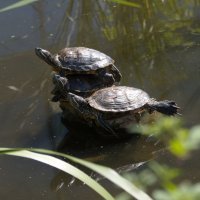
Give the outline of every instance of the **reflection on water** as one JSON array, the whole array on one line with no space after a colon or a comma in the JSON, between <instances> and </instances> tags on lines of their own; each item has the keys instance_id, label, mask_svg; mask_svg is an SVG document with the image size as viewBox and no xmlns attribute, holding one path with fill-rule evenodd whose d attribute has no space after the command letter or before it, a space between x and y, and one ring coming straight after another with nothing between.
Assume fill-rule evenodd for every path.
<instances>
[{"instance_id":1,"label":"reflection on water","mask_svg":"<svg viewBox=\"0 0 200 200\"><path fill-rule=\"evenodd\" d=\"M129 139L117 140L109 140L98 137L91 132L87 132L84 136L81 136L83 130L80 130L79 134L73 134L68 137L67 138L65 145L61 152L63 152L77 156L93 162L111 167L117 171L121 174L130 171L135 170L143 165L150 160L154 158L163 147L160 143L151 138L139 135L133 135ZM51 183L51 189L56 192L57 196L67 196L73 199L82 199L82 189L86 189L86 193L88 192L88 188L85 187L83 183L69 176L62 172L58 172L52 180ZM85 168L78 165L78 167L87 173L92 177L104 184L108 182L104 178L93 172ZM80 192L81 193L77 193L77 187ZM71 188L66 191L66 187ZM112 185L108 186L112 188Z\"/></svg>"},{"instance_id":2,"label":"reflection on water","mask_svg":"<svg viewBox=\"0 0 200 200\"><path fill-rule=\"evenodd\" d=\"M75 134L71 134L62 124L60 120L60 110L57 104L50 102L52 86L50 74L51 70L34 55L34 48L40 46L55 52L65 46L85 46L99 50L114 58L117 67L121 70L123 77L122 84L142 88L152 96L161 99L174 99L182 109L183 118L188 126L199 123L200 99L199 67L200 59L199 55L200 29L200 2L195 0L167 1L158 1L154 2L145 0L139 1L143 8L139 9L115 4L109 1L93 0L84 1L72 0L62 1L64 0L52 1L48 0L36 2L28 6L0 14L1 31L0 36L0 85L1 91L0 96L1 146L12 147L34 147L56 149L63 139L68 137L67 142L63 151L107 165L119 168L145 162L152 158L152 153L161 148L143 137L134 137L130 140L118 142L110 141L103 141L89 138L83 130L79 135L84 136L80 142ZM67 191L73 193L72 199L80 199L84 197L88 199L97 199L95 194L82 185L72 184L71 188L64 187L69 183L67 177L63 187L60 180L65 179L64 175L56 170L35 162L19 159L15 160L5 157L0 159L1 173L0 184L4 186L0 190L0 199L30 199L30 190L32 199L65 199ZM190 165L190 174L184 173L190 178L194 176L199 179L199 163L193 159L192 164L184 166L187 170ZM114 192L117 190L103 179L104 184ZM0 7L6 6L9 2L0 1ZM54 188L58 186L60 188L57 193L50 186ZM27 189L21 191L21 184ZM40 188L35 188L36 184L40 184ZM166 155L165 162L170 162ZM8 187L12 192L8 192Z\"/></svg>"}]
</instances>

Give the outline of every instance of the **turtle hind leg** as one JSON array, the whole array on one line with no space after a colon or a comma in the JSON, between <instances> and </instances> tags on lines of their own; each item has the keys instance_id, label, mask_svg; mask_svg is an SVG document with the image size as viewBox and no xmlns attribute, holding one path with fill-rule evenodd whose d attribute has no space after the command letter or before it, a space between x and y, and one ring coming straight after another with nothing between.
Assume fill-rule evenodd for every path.
<instances>
[{"instance_id":1,"label":"turtle hind leg","mask_svg":"<svg viewBox=\"0 0 200 200\"><path fill-rule=\"evenodd\" d=\"M179 114L178 111L179 107L177 105L174 101L165 100L163 101L156 102L156 101L151 104L148 104L149 110L152 111L156 110L157 111L163 114L171 116L172 115Z\"/></svg>"},{"instance_id":2,"label":"turtle hind leg","mask_svg":"<svg viewBox=\"0 0 200 200\"><path fill-rule=\"evenodd\" d=\"M114 76L114 78L116 82L120 82L122 77L122 76L118 68L113 64L112 65L111 70L112 68L112 73Z\"/></svg>"},{"instance_id":3,"label":"turtle hind leg","mask_svg":"<svg viewBox=\"0 0 200 200\"><path fill-rule=\"evenodd\" d=\"M102 128L107 132L111 134L112 134L112 136L118 137L117 133L109 126L110 125L106 123L101 114L97 116L97 120L96 120L99 126L100 124L101 128Z\"/></svg>"},{"instance_id":4,"label":"turtle hind leg","mask_svg":"<svg viewBox=\"0 0 200 200\"><path fill-rule=\"evenodd\" d=\"M112 74L108 73L105 73L103 77L104 80L107 86L112 86L115 82L115 80Z\"/></svg>"},{"instance_id":5,"label":"turtle hind leg","mask_svg":"<svg viewBox=\"0 0 200 200\"><path fill-rule=\"evenodd\" d=\"M104 69L100 70L99 70L98 74L100 78L101 77L106 87L107 86L108 87L113 85L115 82L115 80L113 74L112 74L108 72Z\"/></svg>"}]
</instances>

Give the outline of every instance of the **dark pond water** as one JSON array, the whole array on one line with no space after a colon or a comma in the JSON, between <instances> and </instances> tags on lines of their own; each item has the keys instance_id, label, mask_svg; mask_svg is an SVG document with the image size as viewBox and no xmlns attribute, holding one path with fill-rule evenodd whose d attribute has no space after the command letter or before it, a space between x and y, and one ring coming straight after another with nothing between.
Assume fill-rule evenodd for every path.
<instances>
[{"instance_id":1,"label":"dark pond water","mask_svg":"<svg viewBox=\"0 0 200 200\"><path fill-rule=\"evenodd\" d=\"M6 12L0 14L0 86L1 90L0 97L0 147L33 147L57 150L59 145L69 132L62 124L60 120L60 110L57 104L50 102L51 96L52 84L49 67L38 59L34 53L34 48L39 46L56 52L66 46L85 46L99 50L114 58L123 75L122 85L132 86L141 88L157 99L174 99L182 109L183 119L188 127L199 123L200 103L200 5L196 0L164 1L158 1L152 5L151 1L140 1L142 8L138 9L112 3L108 1L94 0L81 1L75 0L61 0L55 1L43 0L21 8ZM17 158L2 156L0 160L0 199L8 200L43 199L53 200L70 199L102 199L87 187L76 181L72 185L71 178L55 169L33 161ZM92 160L117 169L128 165L127 169L133 169L141 165L145 167L145 162L153 158L155 154L159 156L161 146L150 138L139 136L129 140L118 142L90 139L83 130L67 139L64 151L80 157L91 157ZM200 180L200 160L197 152L186 162L177 163L169 159L166 153L162 154L162 159L164 163L176 165L185 170L183 176L192 181L196 182ZM104 185L114 194L121 192L108 182L103 180ZM5 7L15 1L0 1L0 8ZM78 134L82 135L81 139L77 139Z\"/></svg>"}]
</instances>

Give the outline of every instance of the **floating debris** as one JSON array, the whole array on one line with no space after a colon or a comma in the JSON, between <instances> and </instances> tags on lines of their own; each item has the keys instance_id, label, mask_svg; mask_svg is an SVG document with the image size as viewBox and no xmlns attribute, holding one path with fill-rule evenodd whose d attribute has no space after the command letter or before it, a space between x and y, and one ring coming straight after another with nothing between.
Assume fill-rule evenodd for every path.
<instances>
[{"instance_id":1,"label":"floating debris","mask_svg":"<svg viewBox=\"0 0 200 200\"><path fill-rule=\"evenodd\" d=\"M20 91L20 89L14 86L10 85L11 86L6 86L10 89L16 91Z\"/></svg>"}]
</instances>

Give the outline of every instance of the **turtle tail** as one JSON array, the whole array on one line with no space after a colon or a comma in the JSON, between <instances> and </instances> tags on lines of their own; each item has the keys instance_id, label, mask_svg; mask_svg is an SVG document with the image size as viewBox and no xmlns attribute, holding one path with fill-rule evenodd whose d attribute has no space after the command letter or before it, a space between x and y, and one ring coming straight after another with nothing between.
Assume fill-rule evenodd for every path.
<instances>
[{"instance_id":1,"label":"turtle tail","mask_svg":"<svg viewBox=\"0 0 200 200\"><path fill-rule=\"evenodd\" d=\"M178 109L180 109L174 101L165 100L157 102L155 101L151 104L152 103L148 104L148 106L151 112L152 111L157 111L163 114L171 116L172 115L179 114L178 111Z\"/></svg>"}]
</instances>

